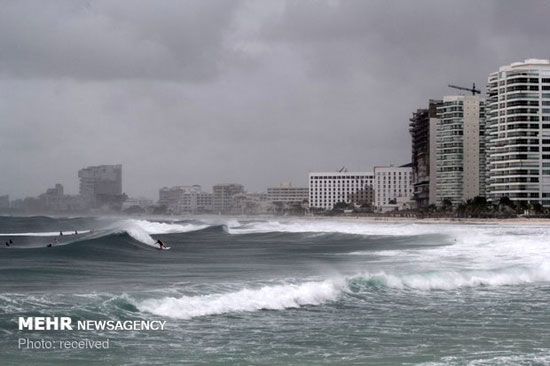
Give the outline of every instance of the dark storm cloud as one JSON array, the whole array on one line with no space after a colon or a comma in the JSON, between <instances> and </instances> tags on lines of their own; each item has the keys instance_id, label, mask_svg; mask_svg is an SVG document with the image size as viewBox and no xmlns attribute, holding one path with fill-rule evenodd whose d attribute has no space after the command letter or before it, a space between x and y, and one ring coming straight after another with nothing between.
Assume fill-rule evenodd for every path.
<instances>
[{"instance_id":1,"label":"dark storm cloud","mask_svg":"<svg viewBox=\"0 0 550 366\"><path fill-rule=\"evenodd\" d=\"M353 170L369 170L375 164L404 163L410 159L408 119L414 109L425 106L427 99L454 93L445 86L450 82L483 87L488 73L505 64L533 57L548 58L548 2L538 1L430 1L149 1L3 1L0 8L0 166L0 193L36 194L59 180L67 186L67 191L76 191L76 170L88 164L123 163L125 191L133 195L144 194L154 197L159 186L198 183L207 187L221 181L243 182L253 191L288 179L304 185L309 170L334 170L344 165Z\"/></svg>"}]
</instances>

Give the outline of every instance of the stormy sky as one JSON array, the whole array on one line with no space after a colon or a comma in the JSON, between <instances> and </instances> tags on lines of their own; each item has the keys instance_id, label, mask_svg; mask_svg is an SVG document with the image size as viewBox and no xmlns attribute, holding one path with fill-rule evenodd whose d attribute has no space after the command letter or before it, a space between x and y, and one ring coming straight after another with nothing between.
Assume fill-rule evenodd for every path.
<instances>
[{"instance_id":1,"label":"stormy sky","mask_svg":"<svg viewBox=\"0 0 550 366\"><path fill-rule=\"evenodd\" d=\"M123 188L130 195L157 198L158 187L201 183L207 191L217 182L243 182L249 191L261 191L284 180L305 186L308 171L331 171L345 166L350 170L366 171L377 165L408 163L410 159L409 117L416 108L423 107L428 99L455 93L446 87L449 82L469 86L473 81L484 89L488 73L505 64L529 58L550 58L550 1L307 1L192 1L71 0L48 1L0 0L0 193L15 198L38 194L59 181L68 193L78 192L77 172L82 166L123 163Z\"/></svg>"}]
</instances>

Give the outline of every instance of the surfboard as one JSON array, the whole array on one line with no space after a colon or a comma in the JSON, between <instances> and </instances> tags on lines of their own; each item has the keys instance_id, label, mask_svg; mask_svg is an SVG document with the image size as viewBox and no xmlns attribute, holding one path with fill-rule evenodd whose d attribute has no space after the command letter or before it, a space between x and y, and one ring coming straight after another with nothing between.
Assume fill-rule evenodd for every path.
<instances>
[{"instance_id":1,"label":"surfboard","mask_svg":"<svg viewBox=\"0 0 550 366\"><path fill-rule=\"evenodd\" d=\"M155 249L162 250L168 250L172 248L170 247L166 247L166 246L161 248L157 248Z\"/></svg>"}]
</instances>

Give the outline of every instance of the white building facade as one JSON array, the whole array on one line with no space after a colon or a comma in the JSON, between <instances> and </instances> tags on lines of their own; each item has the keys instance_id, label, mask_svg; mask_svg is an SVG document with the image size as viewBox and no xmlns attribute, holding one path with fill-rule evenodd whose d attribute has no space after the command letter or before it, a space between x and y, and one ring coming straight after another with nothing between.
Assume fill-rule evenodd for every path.
<instances>
[{"instance_id":1,"label":"white building facade","mask_svg":"<svg viewBox=\"0 0 550 366\"><path fill-rule=\"evenodd\" d=\"M489 200L496 204L503 197L508 197L513 201L529 203L540 203L544 206L550 206L550 60L529 59L524 61L500 67L498 71L489 75L487 89L487 193Z\"/></svg>"},{"instance_id":2,"label":"white building facade","mask_svg":"<svg viewBox=\"0 0 550 366\"><path fill-rule=\"evenodd\" d=\"M403 167L387 166L378 166L374 168L374 184L375 198L374 205L379 210L384 210L384 206L390 206L399 209L409 208L413 197L413 192L412 167L408 166Z\"/></svg>"},{"instance_id":3,"label":"white building facade","mask_svg":"<svg viewBox=\"0 0 550 366\"><path fill-rule=\"evenodd\" d=\"M447 200L455 205L472 198L485 195L485 141L484 137L485 119L484 101L478 96L446 96L438 109L438 118L437 122L435 159L436 167L436 200L439 205Z\"/></svg>"},{"instance_id":4,"label":"white building facade","mask_svg":"<svg viewBox=\"0 0 550 366\"><path fill-rule=\"evenodd\" d=\"M371 172L315 172L309 174L309 207L328 210L332 209L336 203L344 202L348 204L363 205L373 205L374 193L373 187L374 183L374 174Z\"/></svg>"}]
</instances>

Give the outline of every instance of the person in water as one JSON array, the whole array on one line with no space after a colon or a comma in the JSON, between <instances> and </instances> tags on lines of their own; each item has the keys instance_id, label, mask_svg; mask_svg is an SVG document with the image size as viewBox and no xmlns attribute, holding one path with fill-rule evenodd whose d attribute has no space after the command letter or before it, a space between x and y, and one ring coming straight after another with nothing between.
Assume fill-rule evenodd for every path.
<instances>
[{"instance_id":1,"label":"person in water","mask_svg":"<svg viewBox=\"0 0 550 366\"><path fill-rule=\"evenodd\" d=\"M5 246L9 247L11 245L7 242L5 242Z\"/></svg>"},{"instance_id":2,"label":"person in water","mask_svg":"<svg viewBox=\"0 0 550 366\"><path fill-rule=\"evenodd\" d=\"M61 231L60 230L59 236L63 236L63 232Z\"/></svg>"},{"instance_id":3,"label":"person in water","mask_svg":"<svg viewBox=\"0 0 550 366\"><path fill-rule=\"evenodd\" d=\"M162 249L166 247L164 243L159 239L160 240L156 240L158 241L155 243L159 245L159 249Z\"/></svg>"},{"instance_id":4,"label":"person in water","mask_svg":"<svg viewBox=\"0 0 550 366\"><path fill-rule=\"evenodd\" d=\"M76 229L74 233L76 235L78 235L78 231Z\"/></svg>"},{"instance_id":5,"label":"person in water","mask_svg":"<svg viewBox=\"0 0 550 366\"><path fill-rule=\"evenodd\" d=\"M9 244L13 244L13 243L12 239L9 239Z\"/></svg>"},{"instance_id":6,"label":"person in water","mask_svg":"<svg viewBox=\"0 0 550 366\"><path fill-rule=\"evenodd\" d=\"M52 247L52 244L51 243L46 246L48 247Z\"/></svg>"}]
</instances>

